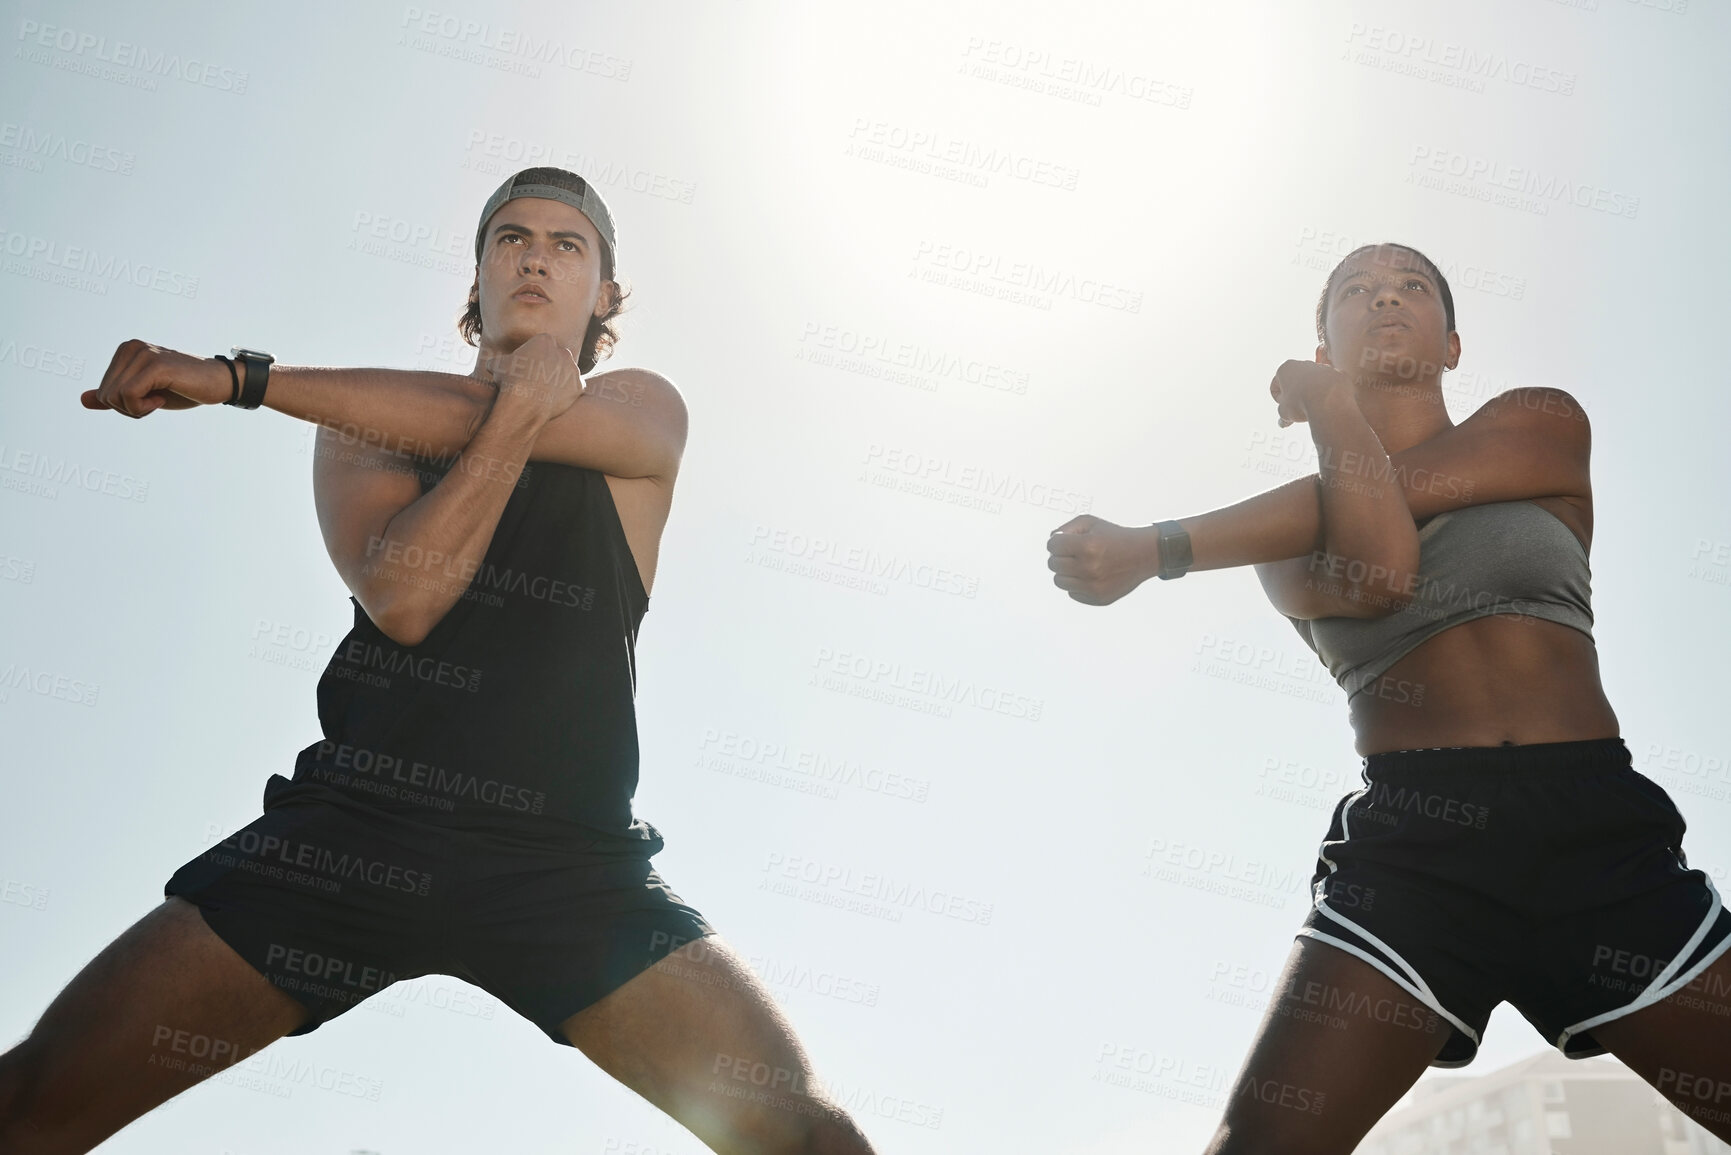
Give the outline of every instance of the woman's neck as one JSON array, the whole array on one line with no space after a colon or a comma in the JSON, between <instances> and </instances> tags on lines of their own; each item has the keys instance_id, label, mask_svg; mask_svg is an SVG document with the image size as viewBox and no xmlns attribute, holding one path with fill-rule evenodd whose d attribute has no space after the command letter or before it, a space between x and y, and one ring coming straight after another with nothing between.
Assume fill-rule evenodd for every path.
<instances>
[{"instance_id":1,"label":"woman's neck","mask_svg":"<svg viewBox=\"0 0 1731 1155\"><path fill-rule=\"evenodd\" d=\"M1416 380L1361 376L1355 386L1355 398L1360 410L1387 452L1392 455L1428 440L1454 426L1442 397L1440 379Z\"/></svg>"}]
</instances>

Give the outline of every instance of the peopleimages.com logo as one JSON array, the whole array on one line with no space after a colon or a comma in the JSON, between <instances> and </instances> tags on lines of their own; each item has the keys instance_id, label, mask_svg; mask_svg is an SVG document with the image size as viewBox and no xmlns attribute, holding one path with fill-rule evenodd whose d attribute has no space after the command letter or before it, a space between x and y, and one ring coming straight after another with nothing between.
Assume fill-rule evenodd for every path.
<instances>
[{"instance_id":1,"label":"peopleimages.com logo","mask_svg":"<svg viewBox=\"0 0 1731 1155\"><path fill-rule=\"evenodd\" d=\"M246 93L249 77L247 72L123 40L109 41L108 37L73 28L24 19L20 21L17 38L31 61L154 90L156 78L172 78L194 85L240 94ZM63 55L57 58L38 52L49 48Z\"/></svg>"},{"instance_id":2,"label":"peopleimages.com logo","mask_svg":"<svg viewBox=\"0 0 1731 1155\"><path fill-rule=\"evenodd\" d=\"M1409 161L1408 181L1427 187L1547 216L1550 204L1567 204L1634 220L1641 204L1638 197L1529 165L1511 165L1502 160L1425 145L1414 146Z\"/></svg>"}]
</instances>

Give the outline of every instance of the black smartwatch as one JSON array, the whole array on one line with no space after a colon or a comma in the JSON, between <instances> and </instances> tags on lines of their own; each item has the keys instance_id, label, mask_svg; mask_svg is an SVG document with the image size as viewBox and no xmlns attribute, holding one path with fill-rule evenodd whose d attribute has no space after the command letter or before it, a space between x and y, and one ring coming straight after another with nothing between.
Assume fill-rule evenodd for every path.
<instances>
[{"instance_id":1,"label":"black smartwatch","mask_svg":"<svg viewBox=\"0 0 1731 1155\"><path fill-rule=\"evenodd\" d=\"M1175 579L1184 575L1193 562L1191 542L1188 534L1176 520L1157 522L1155 528L1159 531L1158 546L1160 565L1158 576L1161 580Z\"/></svg>"},{"instance_id":2,"label":"black smartwatch","mask_svg":"<svg viewBox=\"0 0 1731 1155\"><path fill-rule=\"evenodd\" d=\"M256 409L262 404L268 379L269 369L275 359L269 354L239 347L231 348L231 356L243 365L245 370L244 382L239 391L239 395L224 403L245 409Z\"/></svg>"}]
</instances>

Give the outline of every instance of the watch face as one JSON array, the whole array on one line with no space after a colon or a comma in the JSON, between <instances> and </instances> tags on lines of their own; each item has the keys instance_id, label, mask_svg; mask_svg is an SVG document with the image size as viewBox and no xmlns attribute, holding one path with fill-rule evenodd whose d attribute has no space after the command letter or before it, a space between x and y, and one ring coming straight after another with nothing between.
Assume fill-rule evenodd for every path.
<instances>
[{"instance_id":1,"label":"watch face","mask_svg":"<svg viewBox=\"0 0 1731 1155\"><path fill-rule=\"evenodd\" d=\"M230 356L238 358L245 358L269 364L274 362L274 358L270 354L239 347L233 347Z\"/></svg>"}]
</instances>

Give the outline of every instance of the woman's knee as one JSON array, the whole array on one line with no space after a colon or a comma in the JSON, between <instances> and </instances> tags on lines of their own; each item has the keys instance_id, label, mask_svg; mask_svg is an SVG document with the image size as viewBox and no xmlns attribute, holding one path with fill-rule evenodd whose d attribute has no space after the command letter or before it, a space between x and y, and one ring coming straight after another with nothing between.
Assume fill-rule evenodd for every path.
<instances>
[{"instance_id":1,"label":"woman's knee","mask_svg":"<svg viewBox=\"0 0 1731 1155\"><path fill-rule=\"evenodd\" d=\"M1341 1137L1315 1125L1307 1126L1304 1121L1250 1118L1241 1114L1236 1117L1229 1111L1205 1151L1205 1155L1349 1155L1356 1144L1355 1139Z\"/></svg>"}]
</instances>

